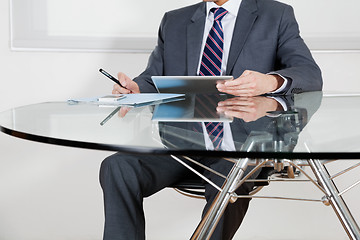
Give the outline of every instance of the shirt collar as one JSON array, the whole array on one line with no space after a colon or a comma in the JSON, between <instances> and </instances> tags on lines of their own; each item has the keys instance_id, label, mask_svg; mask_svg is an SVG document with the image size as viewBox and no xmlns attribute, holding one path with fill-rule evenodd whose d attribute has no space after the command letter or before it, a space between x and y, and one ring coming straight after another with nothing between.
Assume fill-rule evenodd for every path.
<instances>
[{"instance_id":1,"label":"shirt collar","mask_svg":"<svg viewBox=\"0 0 360 240\"><path fill-rule=\"evenodd\" d=\"M229 13L230 14L236 17L237 17L238 13L242 0L229 0L221 6L218 5L213 2L206 2L206 6L207 16L209 15L210 9L214 8L218 8L221 7L227 10Z\"/></svg>"}]
</instances>

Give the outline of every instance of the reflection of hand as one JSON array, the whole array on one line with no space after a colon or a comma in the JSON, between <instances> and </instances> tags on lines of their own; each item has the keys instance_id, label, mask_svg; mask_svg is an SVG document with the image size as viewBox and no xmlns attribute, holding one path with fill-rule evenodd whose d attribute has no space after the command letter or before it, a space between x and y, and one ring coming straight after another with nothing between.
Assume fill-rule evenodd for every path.
<instances>
[{"instance_id":1,"label":"reflection of hand","mask_svg":"<svg viewBox=\"0 0 360 240\"><path fill-rule=\"evenodd\" d=\"M276 100L271 98L265 97L234 97L218 103L217 111L224 114L229 117L241 118L246 122L254 121L266 115L270 111L276 111L280 105Z\"/></svg>"},{"instance_id":2,"label":"reflection of hand","mask_svg":"<svg viewBox=\"0 0 360 240\"><path fill-rule=\"evenodd\" d=\"M124 88L117 84L116 83L113 87L112 94L123 94L136 93L140 93L139 87L138 84L131 79L126 75L125 74L120 72L119 74L118 72L118 79L122 86L124 86Z\"/></svg>"},{"instance_id":3,"label":"reflection of hand","mask_svg":"<svg viewBox=\"0 0 360 240\"><path fill-rule=\"evenodd\" d=\"M118 107L107 116L100 124L102 126L117 113L120 118L126 117L125 116L130 110L130 108L128 107L122 107L120 106Z\"/></svg>"},{"instance_id":4,"label":"reflection of hand","mask_svg":"<svg viewBox=\"0 0 360 240\"><path fill-rule=\"evenodd\" d=\"M118 112L118 116L121 118L124 118L128 112L132 109L131 107L123 106L123 108L122 106Z\"/></svg>"},{"instance_id":5,"label":"reflection of hand","mask_svg":"<svg viewBox=\"0 0 360 240\"><path fill-rule=\"evenodd\" d=\"M232 80L228 80L217 84L218 91L237 96L256 96L275 91L277 89L283 84L284 80L280 76L276 75L270 75L257 72L253 71L246 70L239 78Z\"/></svg>"}]
</instances>

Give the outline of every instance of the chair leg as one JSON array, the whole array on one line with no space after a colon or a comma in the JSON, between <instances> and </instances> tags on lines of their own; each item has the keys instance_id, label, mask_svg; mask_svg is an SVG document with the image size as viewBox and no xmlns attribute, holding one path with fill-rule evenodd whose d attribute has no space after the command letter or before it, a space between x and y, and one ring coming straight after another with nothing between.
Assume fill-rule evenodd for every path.
<instances>
[{"instance_id":1,"label":"chair leg","mask_svg":"<svg viewBox=\"0 0 360 240\"><path fill-rule=\"evenodd\" d=\"M211 206L205 215L190 240L208 240L211 236L216 227L218 222L223 214L231 198L234 191L235 191L238 184L241 180L249 163L249 159L245 158L246 159L241 159L236 162L228 175L227 179L224 184L221 191L218 193Z\"/></svg>"},{"instance_id":2,"label":"chair leg","mask_svg":"<svg viewBox=\"0 0 360 240\"><path fill-rule=\"evenodd\" d=\"M343 226L350 239L354 239L359 240L360 238L360 231L359 227L353 217L344 200L339 194L339 192L335 184L331 178L327 170L320 160L308 160L308 162L319 183L324 189L326 193L326 197L336 214Z\"/></svg>"}]
</instances>

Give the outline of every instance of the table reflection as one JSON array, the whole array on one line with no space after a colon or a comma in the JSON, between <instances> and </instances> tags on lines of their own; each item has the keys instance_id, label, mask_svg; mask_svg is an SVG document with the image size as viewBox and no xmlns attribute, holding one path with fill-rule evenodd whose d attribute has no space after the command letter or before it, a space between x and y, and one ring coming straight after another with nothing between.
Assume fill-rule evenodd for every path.
<instances>
[{"instance_id":1,"label":"table reflection","mask_svg":"<svg viewBox=\"0 0 360 240\"><path fill-rule=\"evenodd\" d=\"M170 149L209 150L206 141L206 131L199 130L199 123L204 122L214 121L218 122L222 121L229 126L229 134L232 139L234 148L224 147L218 150L241 151L274 152L292 152L297 143L298 135L319 107L322 99L322 92L311 92L300 95L280 96L263 96L247 98L243 97L234 97L221 95L216 97L212 94L211 96L187 95L185 100L171 103L163 104L155 107L153 118L159 122L159 133L162 141L165 146ZM212 101L199 100L206 104L202 106L209 110L209 114L197 115L199 97L206 99L217 99Z\"/></svg>"}]
</instances>

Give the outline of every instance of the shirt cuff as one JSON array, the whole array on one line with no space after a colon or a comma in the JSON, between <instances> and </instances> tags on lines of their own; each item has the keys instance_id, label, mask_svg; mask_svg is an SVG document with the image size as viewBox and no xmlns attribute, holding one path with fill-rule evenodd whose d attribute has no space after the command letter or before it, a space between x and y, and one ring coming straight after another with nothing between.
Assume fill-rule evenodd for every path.
<instances>
[{"instance_id":1,"label":"shirt cuff","mask_svg":"<svg viewBox=\"0 0 360 240\"><path fill-rule=\"evenodd\" d=\"M268 96L266 97L271 98L275 100L280 104L283 109L284 110L279 112L284 112L288 111L288 107L286 103L281 97L272 96ZM277 117L281 115L282 114L277 111L273 111L275 112L269 113L265 116L272 117Z\"/></svg>"},{"instance_id":2,"label":"shirt cuff","mask_svg":"<svg viewBox=\"0 0 360 240\"><path fill-rule=\"evenodd\" d=\"M280 93L285 90L286 87L288 83L288 79L287 79L280 74L279 74L275 72L271 72L266 75L276 75L281 77L284 81L283 84L279 87L281 88L279 88L274 91L268 93L270 94L275 94Z\"/></svg>"}]
</instances>

